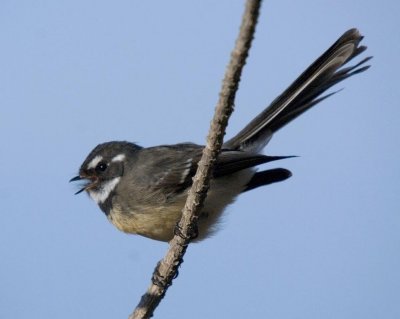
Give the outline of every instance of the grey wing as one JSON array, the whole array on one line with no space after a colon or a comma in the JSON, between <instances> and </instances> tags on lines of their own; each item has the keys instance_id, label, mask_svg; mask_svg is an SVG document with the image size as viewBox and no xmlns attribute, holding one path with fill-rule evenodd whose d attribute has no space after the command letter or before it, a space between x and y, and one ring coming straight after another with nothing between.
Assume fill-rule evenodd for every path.
<instances>
[{"instance_id":1,"label":"grey wing","mask_svg":"<svg viewBox=\"0 0 400 319\"><path fill-rule=\"evenodd\" d=\"M140 172L142 181L141 184L150 190L163 193L166 197L172 194L180 193L192 185L192 178L195 174L197 169L197 164L201 157L203 147L199 145L187 143L173 145L165 145L149 148L142 150L137 168Z\"/></svg>"},{"instance_id":2,"label":"grey wing","mask_svg":"<svg viewBox=\"0 0 400 319\"><path fill-rule=\"evenodd\" d=\"M218 158L215 168L214 173L214 177L218 177L223 176L237 172L244 169L254 167L258 165L270 162L287 158L294 157L292 156L269 156L260 154L256 154L243 151L231 150L222 150Z\"/></svg>"},{"instance_id":3,"label":"grey wing","mask_svg":"<svg viewBox=\"0 0 400 319\"><path fill-rule=\"evenodd\" d=\"M154 192L163 193L167 198L172 195L181 193L190 187L197 169L202 153L203 146L187 143L182 144L167 145L144 149L141 153L140 165L136 168L140 171L146 187ZM241 170L249 168L265 163L286 158L290 156L269 156L234 150L223 149L218 157L212 177L217 178L232 174Z\"/></svg>"}]
</instances>

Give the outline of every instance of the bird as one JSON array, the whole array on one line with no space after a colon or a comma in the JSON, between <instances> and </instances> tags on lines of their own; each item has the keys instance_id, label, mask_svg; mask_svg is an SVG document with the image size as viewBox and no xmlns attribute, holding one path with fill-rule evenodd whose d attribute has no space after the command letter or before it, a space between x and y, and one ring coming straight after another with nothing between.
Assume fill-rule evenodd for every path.
<instances>
[{"instance_id":1,"label":"bird","mask_svg":"<svg viewBox=\"0 0 400 319\"><path fill-rule=\"evenodd\" d=\"M155 240L169 242L174 235L174 229L181 216L183 207L201 156L204 146L191 143L145 147L126 141L112 141L97 145L89 154L80 167L78 175L69 182L83 181L82 187L76 194L86 191L105 214L110 222L123 232L140 235ZM324 93L334 85L354 75L366 71L370 66L365 63L373 57L367 57L352 66L347 66L348 62L366 50L366 46L360 45L363 36L354 28L347 31L300 75L291 85L238 133L223 144L212 174L210 185L198 222L197 236L193 241L200 241L216 233L222 213L240 194L259 187L286 180L293 174L285 168L273 168L259 171L257 166L270 162L284 159L291 156L269 156L261 153L276 132L303 113L337 92Z\"/></svg>"}]
</instances>

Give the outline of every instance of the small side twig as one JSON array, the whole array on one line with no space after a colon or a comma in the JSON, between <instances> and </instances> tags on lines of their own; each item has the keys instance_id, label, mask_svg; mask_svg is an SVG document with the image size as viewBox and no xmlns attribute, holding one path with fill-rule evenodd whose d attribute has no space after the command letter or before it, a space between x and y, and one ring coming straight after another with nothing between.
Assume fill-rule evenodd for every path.
<instances>
[{"instance_id":1,"label":"small side twig","mask_svg":"<svg viewBox=\"0 0 400 319\"><path fill-rule=\"evenodd\" d=\"M158 264L153 274L152 282L147 291L142 297L134 312L130 315L130 319L148 318L152 317L154 311L164 296L173 279L177 276L177 272L189 243L197 234L197 220L201 210L202 204L205 200L213 167L220 150L223 143L223 139L230 115L233 112L235 95L239 85L241 73L246 61L254 34L258 18L261 5L261 0L247 0L245 9L238 37L236 41L234 49L231 55L231 59L226 71L215 113L213 118L205 147L184 208L181 219L175 231L175 235L170 242L170 246L165 256Z\"/></svg>"}]
</instances>

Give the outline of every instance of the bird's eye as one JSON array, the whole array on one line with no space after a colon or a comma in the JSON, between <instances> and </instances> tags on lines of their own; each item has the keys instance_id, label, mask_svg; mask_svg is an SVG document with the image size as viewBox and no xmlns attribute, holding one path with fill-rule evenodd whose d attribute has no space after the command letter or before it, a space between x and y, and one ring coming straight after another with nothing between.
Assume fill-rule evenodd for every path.
<instances>
[{"instance_id":1,"label":"bird's eye","mask_svg":"<svg viewBox=\"0 0 400 319\"><path fill-rule=\"evenodd\" d=\"M100 164L99 162L95 168L95 171L99 173L99 172L103 172L107 169L108 165L104 162L100 162Z\"/></svg>"}]
</instances>

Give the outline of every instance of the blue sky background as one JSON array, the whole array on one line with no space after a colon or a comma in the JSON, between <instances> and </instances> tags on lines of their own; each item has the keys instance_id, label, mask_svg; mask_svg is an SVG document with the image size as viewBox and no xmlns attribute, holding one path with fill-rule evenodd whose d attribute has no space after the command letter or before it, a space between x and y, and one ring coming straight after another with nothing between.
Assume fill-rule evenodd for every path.
<instances>
[{"instance_id":1,"label":"blue sky background","mask_svg":"<svg viewBox=\"0 0 400 319\"><path fill-rule=\"evenodd\" d=\"M168 245L117 231L86 195L74 196L76 187L68 182L91 149L102 141L129 140L145 146L186 141L204 143L224 73L243 12L243 1L16 1L3 0L0 4L1 71L0 76L0 142L2 146L0 196L2 207L0 229L0 318L127 318L147 287L155 264L165 253ZM290 180L244 194L227 212L221 231L213 238L189 248L179 275L155 314L155 318L400 318L400 257L399 84L400 29L398 1L297 1L279 0L264 3L253 47L243 77L228 131L230 137L257 114L344 31L356 25L364 35L369 54L374 56L370 70L339 85L343 90L279 132L265 151L272 155L297 155L301 156L269 165L289 168L294 174Z\"/></svg>"}]
</instances>

